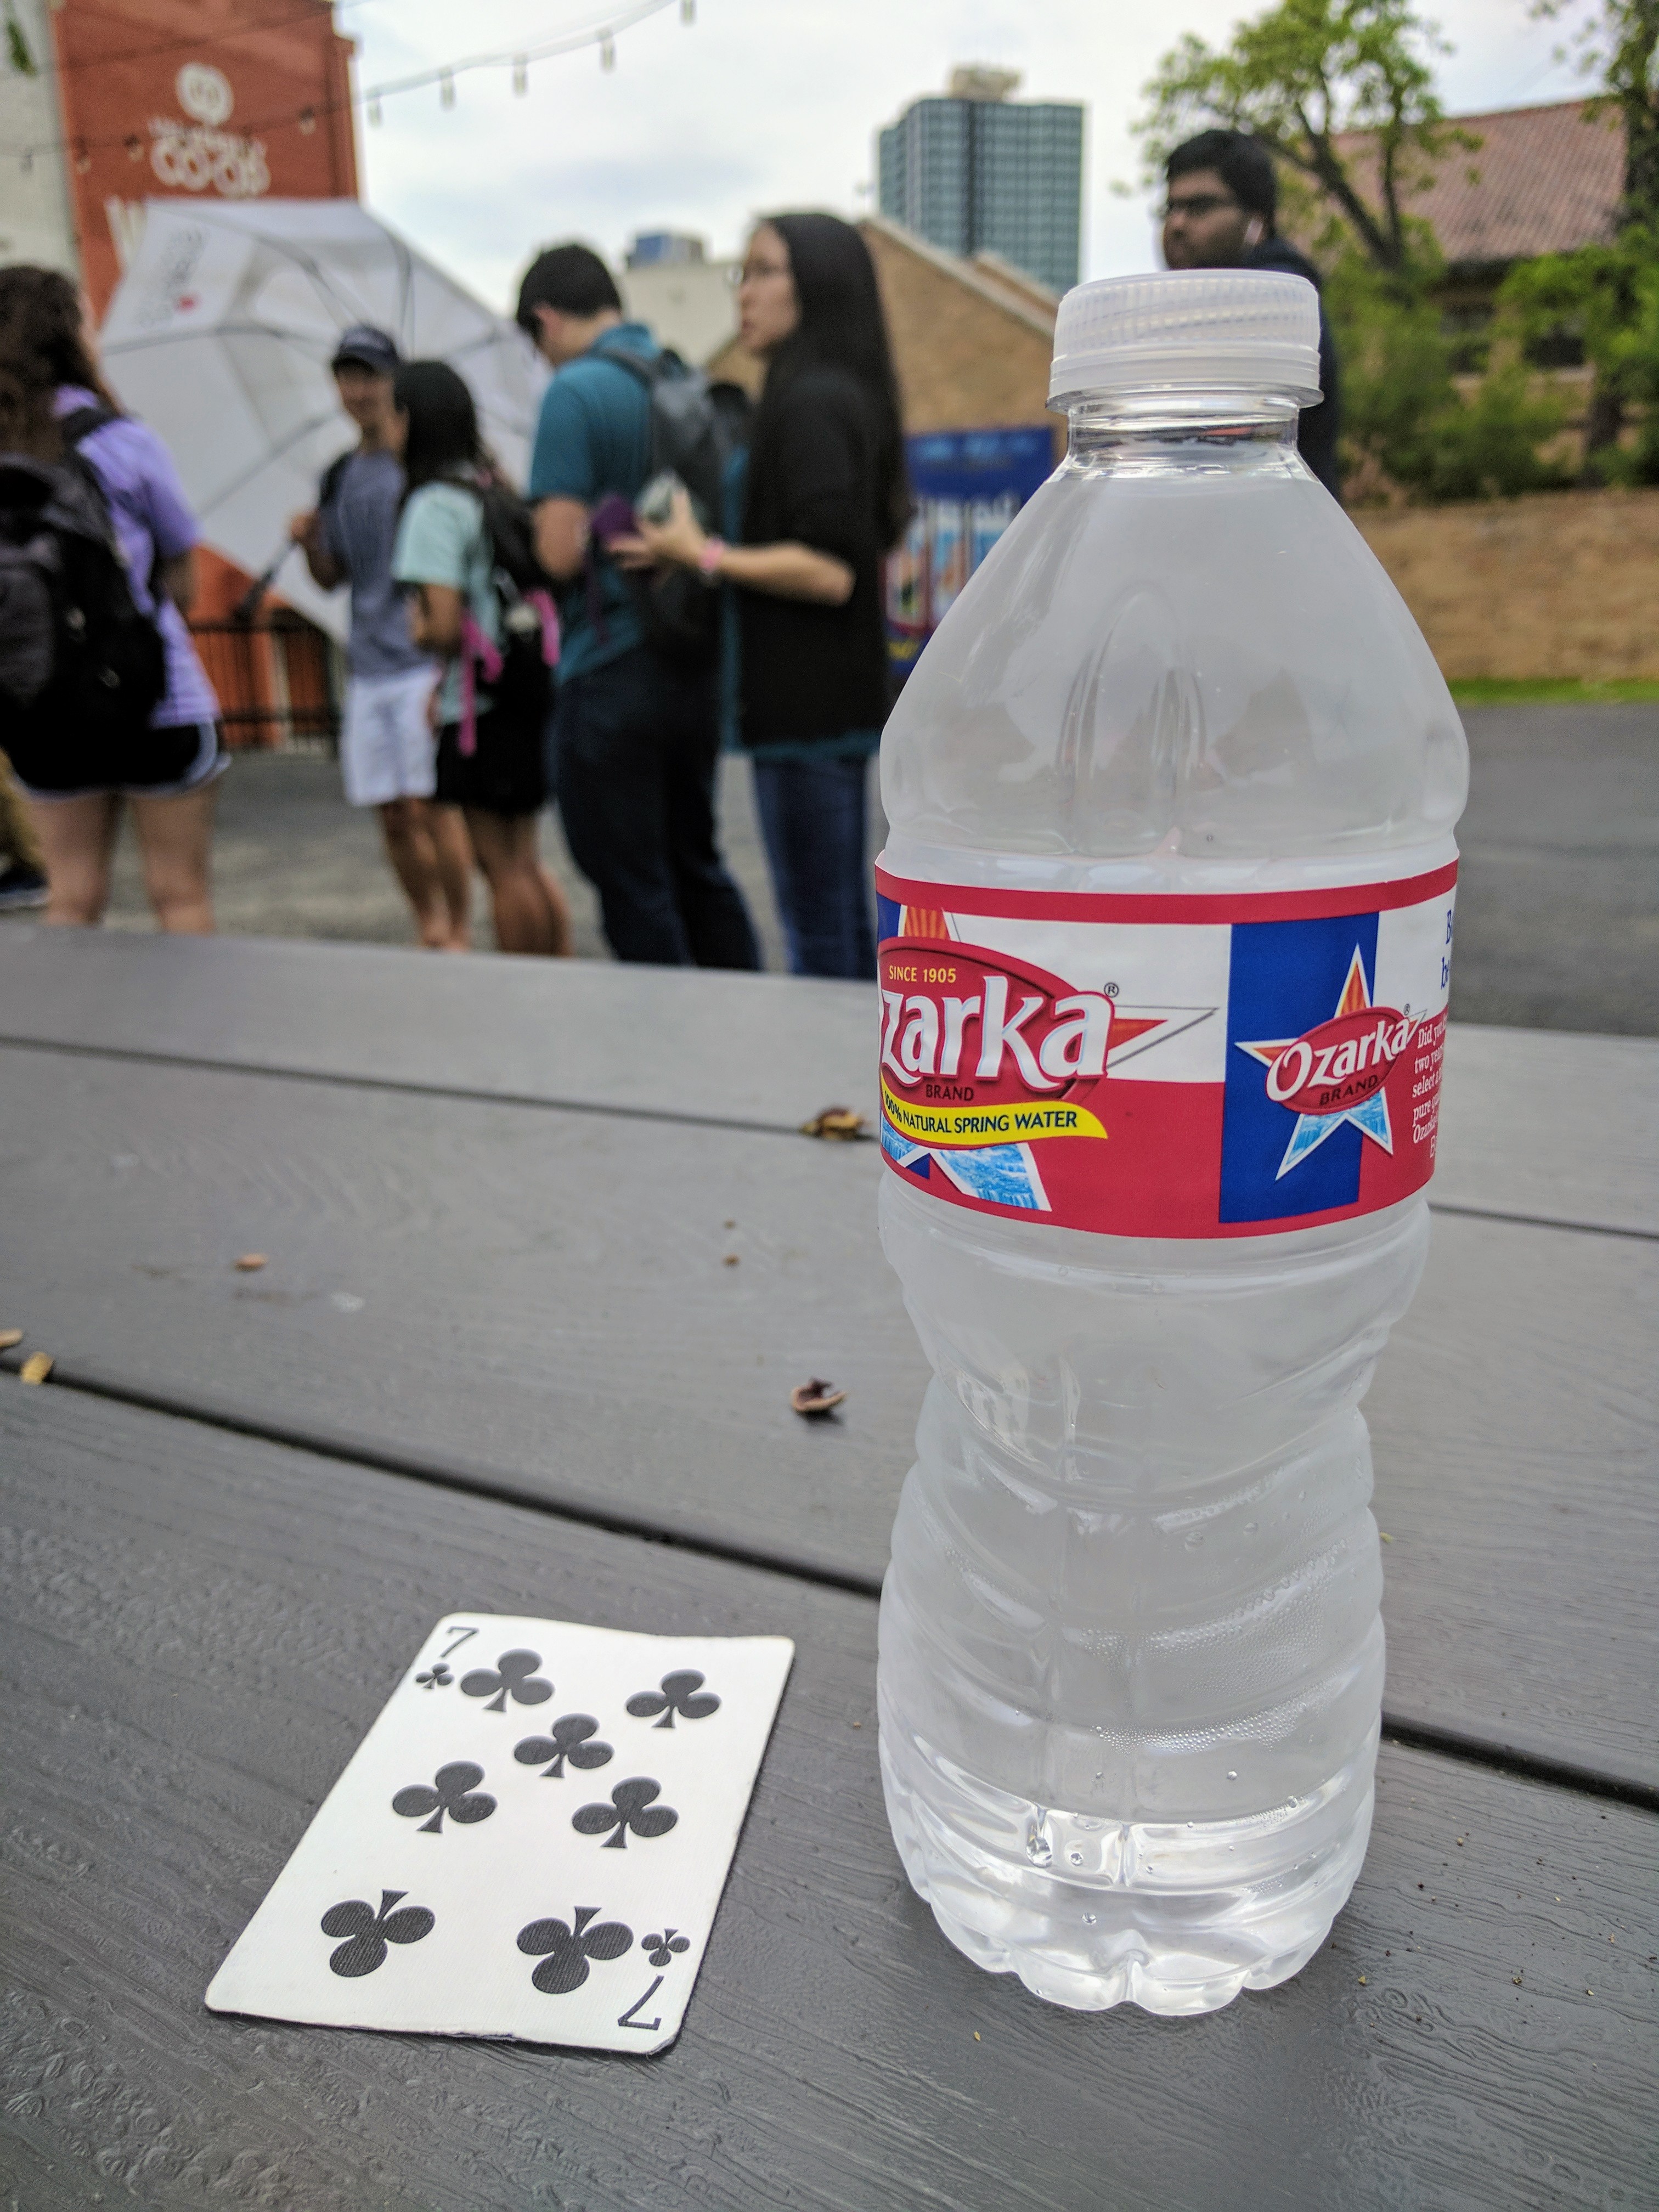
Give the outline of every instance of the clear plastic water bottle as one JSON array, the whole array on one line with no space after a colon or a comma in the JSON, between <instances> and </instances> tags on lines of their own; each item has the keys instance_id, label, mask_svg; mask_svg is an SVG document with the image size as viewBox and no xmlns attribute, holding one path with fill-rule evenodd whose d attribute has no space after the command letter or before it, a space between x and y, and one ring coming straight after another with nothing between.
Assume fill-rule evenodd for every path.
<instances>
[{"instance_id":1,"label":"clear plastic water bottle","mask_svg":"<svg viewBox=\"0 0 1659 2212\"><path fill-rule=\"evenodd\" d=\"M1292 1975L1320 1944L1355 1881L1369 1838L1383 1666L1380 1560L1362 1395L1425 1261L1467 747L1448 690L1407 611L1358 533L1297 457L1297 409L1317 396L1317 311L1311 287L1280 273L1216 270L1086 284L1061 302L1050 398L1070 412L1068 455L975 574L922 656L884 734L881 906L883 1240L933 1371L896 1520L880 1620L880 1752L891 1826L911 1882L967 1955L1069 2007L1199 2013Z\"/></svg>"}]
</instances>

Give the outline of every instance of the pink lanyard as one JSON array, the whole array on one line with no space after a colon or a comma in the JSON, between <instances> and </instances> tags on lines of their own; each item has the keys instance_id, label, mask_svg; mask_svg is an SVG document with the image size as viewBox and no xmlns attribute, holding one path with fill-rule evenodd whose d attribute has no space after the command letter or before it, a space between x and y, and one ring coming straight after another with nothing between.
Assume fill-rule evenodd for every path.
<instances>
[{"instance_id":1,"label":"pink lanyard","mask_svg":"<svg viewBox=\"0 0 1659 2212\"><path fill-rule=\"evenodd\" d=\"M477 749L477 686L479 674L486 685L499 680L504 666L501 653L477 623L468 606L463 612L459 656L461 707L458 749L463 757L473 757ZM526 604L534 609L540 620L542 659L548 668L556 668L560 660L561 640L557 612L550 592L539 587L526 595Z\"/></svg>"},{"instance_id":2,"label":"pink lanyard","mask_svg":"<svg viewBox=\"0 0 1659 2212\"><path fill-rule=\"evenodd\" d=\"M466 758L474 756L477 747L477 672L481 670L486 684L492 684L501 677L503 663L499 651L476 622L469 608L463 615L461 631L460 670L461 712L458 750Z\"/></svg>"}]
</instances>

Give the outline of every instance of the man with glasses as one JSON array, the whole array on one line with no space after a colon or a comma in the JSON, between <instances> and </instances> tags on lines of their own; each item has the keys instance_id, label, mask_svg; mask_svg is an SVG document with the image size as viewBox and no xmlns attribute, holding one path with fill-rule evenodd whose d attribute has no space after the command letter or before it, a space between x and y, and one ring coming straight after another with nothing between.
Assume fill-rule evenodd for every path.
<instances>
[{"instance_id":1,"label":"man with glasses","mask_svg":"<svg viewBox=\"0 0 1659 2212\"><path fill-rule=\"evenodd\" d=\"M1255 139L1242 132L1215 128L1200 133L1174 149L1166 161L1167 194L1164 213L1163 243L1165 263L1171 270L1237 267L1285 270L1303 276L1319 288L1321 279L1310 260L1276 232L1277 179L1271 157ZM1340 483L1337 449L1340 427L1339 368L1334 341L1322 301L1320 314L1321 404L1301 411L1297 441L1302 459L1313 474L1340 501Z\"/></svg>"}]
</instances>

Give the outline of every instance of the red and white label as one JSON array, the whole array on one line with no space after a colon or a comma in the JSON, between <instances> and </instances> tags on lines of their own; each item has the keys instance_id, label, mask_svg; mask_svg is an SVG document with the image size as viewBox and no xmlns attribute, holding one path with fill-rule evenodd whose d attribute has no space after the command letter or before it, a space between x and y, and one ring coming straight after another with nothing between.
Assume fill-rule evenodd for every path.
<instances>
[{"instance_id":1,"label":"red and white label","mask_svg":"<svg viewBox=\"0 0 1659 2212\"><path fill-rule=\"evenodd\" d=\"M1259 1234L1360 1214L1409 1195L1432 1173L1455 899L1455 865L1409 880L1306 892L1211 897L1008 893L902 880L879 866L882 1139L890 1169L946 1202L1109 1233L1153 1237Z\"/></svg>"}]
</instances>

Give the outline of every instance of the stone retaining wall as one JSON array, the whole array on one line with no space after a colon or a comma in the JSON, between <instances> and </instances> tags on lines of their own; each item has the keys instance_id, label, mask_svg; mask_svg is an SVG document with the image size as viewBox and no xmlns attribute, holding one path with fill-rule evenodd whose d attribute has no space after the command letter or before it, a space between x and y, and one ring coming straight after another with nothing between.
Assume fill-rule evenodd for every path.
<instances>
[{"instance_id":1,"label":"stone retaining wall","mask_svg":"<svg viewBox=\"0 0 1659 2212\"><path fill-rule=\"evenodd\" d=\"M1353 518L1419 621L1448 678L1659 678L1659 489L1540 495L1443 507L1357 513Z\"/></svg>"}]
</instances>

